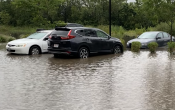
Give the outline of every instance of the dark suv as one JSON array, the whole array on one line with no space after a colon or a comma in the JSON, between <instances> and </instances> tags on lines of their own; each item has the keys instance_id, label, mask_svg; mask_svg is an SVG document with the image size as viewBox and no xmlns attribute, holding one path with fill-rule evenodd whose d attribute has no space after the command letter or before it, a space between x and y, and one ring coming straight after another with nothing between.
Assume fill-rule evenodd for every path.
<instances>
[{"instance_id":1,"label":"dark suv","mask_svg":"<svg viewBox=\"0 0 175 110\"><path fill-rule=\"evenodd\" d=\"M103 31L99 29L95 28L79 27L56 27L55 29L50 36L48 42L48 49L49 53L52 53L56 57L61 54L73 55L77 55L81 58L87 58L90 54L91 53L108 52L116 54L118 53L122 53L123 51L123 46L120 40L116 38L114 38L110 36Z\"/></svg>"}]
</instances>

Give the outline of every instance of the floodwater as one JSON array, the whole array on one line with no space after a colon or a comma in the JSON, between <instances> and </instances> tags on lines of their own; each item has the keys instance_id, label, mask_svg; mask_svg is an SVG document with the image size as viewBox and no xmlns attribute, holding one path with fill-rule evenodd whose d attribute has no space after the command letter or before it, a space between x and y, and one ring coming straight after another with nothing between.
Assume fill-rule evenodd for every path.
<instances>
[{"instance_id":1,"label":"floodwater","mask_svg":"<svg viewBox=\"0 0 175 110\"><path fill-rule=\"evenodd\" d=\"M4 44L0 44L0 110L175 110L175 59L174 55L170 55L165 49L160 49L154 54L150 54L150 52L146 50L141 50L140 53L134 53L127 49L122 55L105 55L93 56L87 59L67 58L54 58L52 54L44 54L36 56L20 55L11 55L6 52Z\"/></svg>"}]
</instances>

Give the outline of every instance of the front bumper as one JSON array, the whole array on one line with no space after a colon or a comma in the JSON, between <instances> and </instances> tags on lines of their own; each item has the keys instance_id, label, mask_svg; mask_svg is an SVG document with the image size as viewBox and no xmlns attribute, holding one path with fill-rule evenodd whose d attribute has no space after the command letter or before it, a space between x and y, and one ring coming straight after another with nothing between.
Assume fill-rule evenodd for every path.
<instances>
[{"instance_id":1,"label":"front bumper","mask_svg":"<svg viewBox=\"0 0 175 110\"><path fill-rule=\"evenodd\" d=\"M141 44L141 49L145 49L148 48L147 45L143 44ZM133 43L127 43L127 48L131 48L131 44Z\"/></svg>"},{"instance_id":2,"label":"front bumper","mask_svg":"<svg viewBox=\"0 0 175 110\"><path fill-rule=\"evenodd\" d=\"M6 46L6 50L10 53L21 54L28 54L29 50L27 47L12 47Z\"/></svg>"}]
</instances>

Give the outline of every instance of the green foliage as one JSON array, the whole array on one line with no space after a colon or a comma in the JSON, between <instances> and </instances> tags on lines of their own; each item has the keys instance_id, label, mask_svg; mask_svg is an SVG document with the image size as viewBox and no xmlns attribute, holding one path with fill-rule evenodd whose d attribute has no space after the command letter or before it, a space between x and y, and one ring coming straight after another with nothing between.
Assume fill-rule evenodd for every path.
<instances>
[{"instance_id":1,"label":"green foliage","mask_svg":"<svg viewBox=\"0 0 175 110\"><path fill-rule=\"evenodd\" d=\"M10 37L8 40L8 42L15 40L15 38L14 37Z\"/></svg>"},{"instance_id":2,"label":"green foliage","mask_svg":"<svg viewBox=\"0 0 175 110\"><path fill-rule=\"evenodd\" d=\"M135 42L132 42L131 47L131 51L135 52L139 52L141 47L141 43L137 41L133 41Z\"/></svg>"},{"instance_id":3,"label":"green foliage","mask_svg":"<svg viewBox=\"0 0 175 110\"><path fill-rule=\"evenodd\" d=\"M124 49L126 48L126 45L125 40L121 39L120 39Z\"/></svg>"},{"instance_id":4,"label":"green foliage","mask_svg":"<svg viewBox=\"0 0 175 110\"><path fill-rule=\"evenodd\" d=\"M29 36L31 34L22 34L18 37L21 38L25 38Z\"/></svg>"},{"instance_id":5,"label":"green foliage","mask_svg":"<svg viewBox=\"0 0 175 110\"><path fill-rule=\"evenodd\" d=\"M172 53L175 51L175 42L169 42L167 43L168 45L168 50L171 54Z\"/></svg>"},{"instance_id":6,"label":"green foliage","mask_svg":"<svg viewBox=\"0 0 175 110\"><path fill-rule=\"evenodd\" d=\"M7 38L6 38L2 36L0 36L0 43L4 43L7 42Z\"/></svg>"},{"instance_id":7,"label":"green foliage","mask_svg":"<svg viewBox=\"0 0 175 110\"><path fill-rule=\"evenodd\" d=\"M138 36L136 32L137 31L131 30L127 31L124 33L124 36L127 36L136 38Z\"/></svg>"},{"instance_id":8,"label":"green foliage","mask_svg":"<svg viewBox=\"0 0 175 110\"><path fill-rule=\"evenodd\" d=\"M20 38L22 34L23 35L28 35L33 33L36 32L37 27L34 28L30 27L16 27L8 26L0 25L0 33L1 31L0 35L1 34L8 36L14 37L16 39Z\"/></svg>"},{"instance_id":9,"label":"green foliage","mask_svg":"<svg viewBox=\"0 0 175 110\"><path fill-rule=\"evenodd\" d=\"M0 22L5 25L8 25L10 23L11 17L12 16L8 15L10 14L5 11L1 11L3 12L0 12Z\"/></svg>"},{"instance_id":10,"label":"green foliage","mask_svg":"<svg viewBox=\"0 0 175 110\"><path fill-rule=\"evenodd\" d=\"M152 42L148 44L148 47L151 53L155 53L156 49L158 46L157 42Z\"/></svg>"}]
</instances>

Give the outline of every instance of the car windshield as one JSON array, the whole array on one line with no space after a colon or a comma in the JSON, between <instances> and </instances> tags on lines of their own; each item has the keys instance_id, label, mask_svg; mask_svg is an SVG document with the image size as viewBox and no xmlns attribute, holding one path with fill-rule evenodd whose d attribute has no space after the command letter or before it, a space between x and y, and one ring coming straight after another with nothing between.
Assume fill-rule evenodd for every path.
<instances>
[{"instance_id":1,"label":"car windshield","mask_svg":"<svg viewBox=\"0 0 175 110\"><path fill-rule=\"evenodd\" d=\"M29 39L40 39L44 37L47 33L48 32L38 32L34 33L27 37Z\"/></svg>"},{"instance_id":2,"label":"car windshield","mask_svg":"<svg viewBox=\"0 0 175 110\"><path fill-rule=\"evenodd\" d=\"M157 32L146 32L142 34L137 38L142 39L155 39L157 34Z\"/></svg>"}]
</instances>

